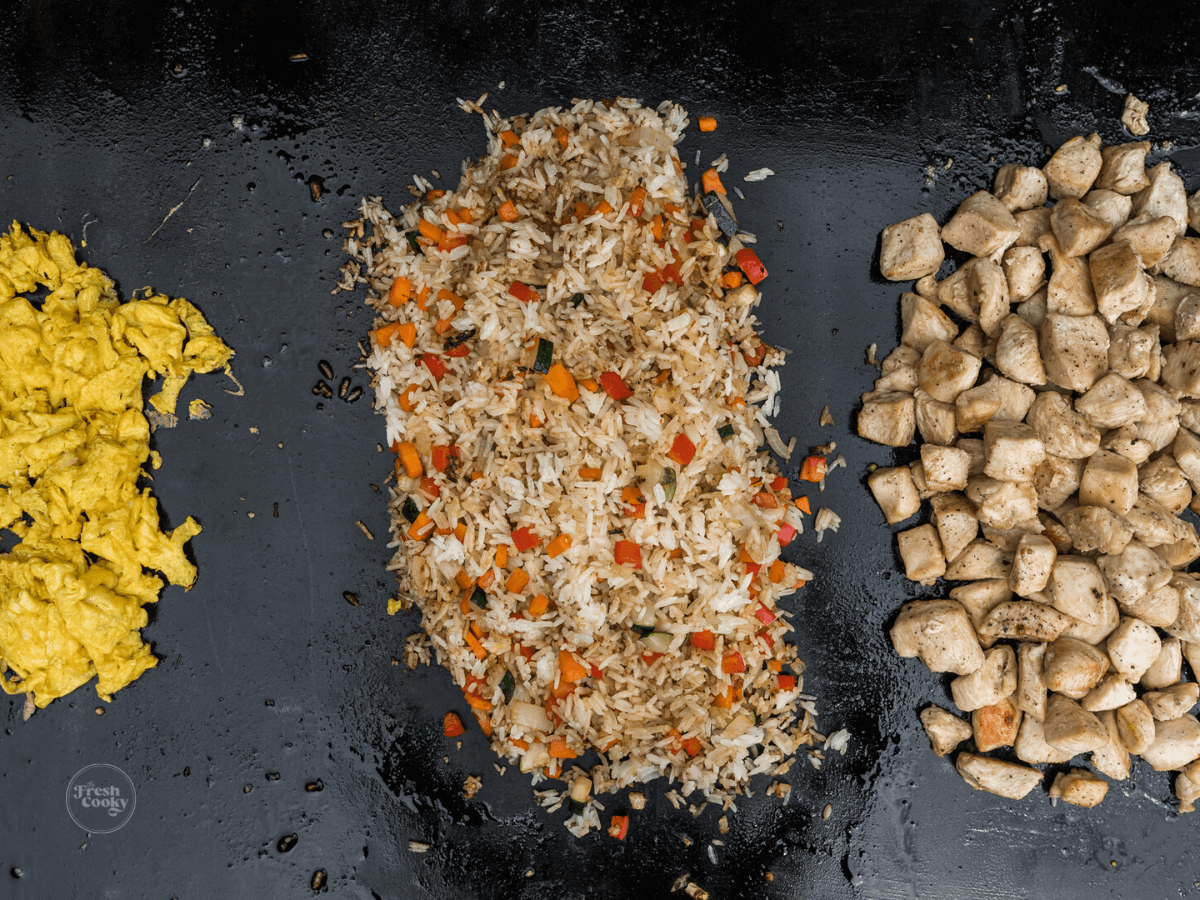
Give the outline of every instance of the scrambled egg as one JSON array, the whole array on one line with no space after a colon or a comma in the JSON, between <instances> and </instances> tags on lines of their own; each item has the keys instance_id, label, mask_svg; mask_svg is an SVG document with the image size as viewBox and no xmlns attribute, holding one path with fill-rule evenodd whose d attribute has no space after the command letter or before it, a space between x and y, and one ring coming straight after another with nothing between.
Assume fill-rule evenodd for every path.
<instances>
[{"instance_id":1,"label":"scrambled egg","mask_svg":"<svg viewBox=\"0 0 1200 900\"><path fill-rule=\"evenodd\" d=\"M188 589L197 573L184 554L184 544L201 529L191 517L169 534L160 531L156 499L136 483L147 460L156 468L160 460L149 449L149 423L141 411L143 378L163 377L162 390L149 400L160 414L173 415L179 393L190 374L227 367L232 353L189 301L159 295L121 304L104 272L75 261L73 244L61 233L23 232L17 223L0 238L0 525L20 539L11 552L0 556L0 682L7 693L30 693L39 708L97 677L96 691L105 700L158 662L138 631L149 621L143 605L157 601L163 582L151 570ZM21 295L41 288L48 290L40 310Z\"/></svg>"}]
</instances>

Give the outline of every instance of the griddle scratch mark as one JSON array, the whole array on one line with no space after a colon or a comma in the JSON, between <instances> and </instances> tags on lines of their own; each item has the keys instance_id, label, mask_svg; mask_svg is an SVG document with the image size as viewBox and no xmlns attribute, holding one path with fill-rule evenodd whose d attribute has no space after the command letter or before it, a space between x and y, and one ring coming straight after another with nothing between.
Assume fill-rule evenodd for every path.
<instances>
[{"instance_id":1,"label":"griddle scratch mark","mask_svg":"<svg viewBox=\"0 0 1200 900\"><path fill-rule=\"evenodd\" d=\"M171 208L162 221L144 241L147 242L153 238L173 215L180 209L195 190L202 179L201 175L191 187L183 199L178 204Z\"/></svg>"}]
</instances>

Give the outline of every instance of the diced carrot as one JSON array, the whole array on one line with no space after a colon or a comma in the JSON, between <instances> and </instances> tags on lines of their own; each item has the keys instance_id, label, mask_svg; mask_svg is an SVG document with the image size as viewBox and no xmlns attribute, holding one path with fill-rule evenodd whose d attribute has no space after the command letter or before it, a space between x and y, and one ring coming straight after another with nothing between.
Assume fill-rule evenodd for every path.
<instances>
[{"instance_id":1,"label":"diced carrot","mask_svg":"<svg viewBox=\"0 0 1200 900\"><path fill-rule=\"evenodd\" d=\"M495 565L499 568L503 568L507 565L508 551L508 544L502 544L497 547L495 554Z\"/></svg>"},{"instance_id":2,"label":"diced carrot","mask_svg":"<svg viewBox=\"0 0 1200 900\"><path fill-rule=\"evenodd\" d=\"M381 347L388 347L397 336L401 328L400 323L390 323L374 330L373 335L374 342Z\"/></svg>"},{"instance_id":3,"label":"diced carrot","mask_svg":"<svg viewBox=\"0 0 1200 900\"><path fill-rule=\"evenodd\" d=\"M493 710L493 704L489 701L473 694L469 693L465 693L464 695L468 703L472 708L487 712Z\"/></svg>"},{"instance_id":4,"label":"diced carrot","mask_svg":"<svg viewBox=\"0 0 1200 900\"><path fill-rule=\"evenodd\" d=\"M436 320L434 330L437 335L445 335L452 327L452 319L450 318Z\"/></svg>"},{"instance_id":5,"label":"diced carrot","mask_svg":"<svg viewBox=\"0 0 1200 900\"><path fill-rule=\"evenodd\" d=\"M465 304L465 299L446 289L440 289L437 294L439 300L450 302L455 311L461 310Z\"/></svg>"},{"instance_id":6,"label":"diced carrot","mask_svg":"<svg viewBox=\"0 0 1200 900\"><path fill-rule=\"evenodd\" d=\"M661 215L655 215L651 221L651 229L655 241L663 241L663 220Z\"/></svg>"},{"instance_id":7,"label":"diced carrot","mask_svg":"<svg viewBox=\"0 0 1200 900\"><path fill-rule=\"evenodd\" d=\"M443 728L443 732L445 737L456 737L462 735L465 731L464 727L460 718L455 712L447 712L444 717Z\"/></svg>"},{"instance_id":8,"label":"diced carrot","mask_svg":"<svg viewBox=\"0 0 1200 900\"><path fill-rule=\"evenodd\" d=\"M522 750L528 750L530 746L528 742L522 739L514 738L510 738L510 742L516 747Z\"/></svg>"},{"instance_id":9,"label":"diced carrot","mask_svg":"<svg viewBox=\"0 0 1200 900\"><path fill-rule=\"evenodd\" d=\"M671 214L682 212L682 208L672 203L667 202L663 204L663 208L666 213Z\"/></svg>"},{"instance_id":10,"label":"diced carrot","mask_svg":"<svg viewBox=\"0 0 1200 900\"><path fill-rule=\"evenodd\" d=\"M436 243L442 241L445 236L443 231L438 226L424 218L420 218L418 226L418 229L421 234L428 239Z\"/></svg>"},{"instance_id":11,"label":"diced carrot","mask_svg":"<svg viewBox=\"0 0 1200 900\"><path fill-rule=\"evenodd\" d=\"M603 473L602 468L590 467L579 467L578 474L580 479L586 481L596 481L600 479Z\"/></svg>"},{"instance_id":12,"label":"diced carrot","mask_svg":"<svg viewBox=\"0 0 1200 900\"><path fill-rule=\"evenodd\" d=\"M539 618L547 611L549 602L547 596L542 594L538 594L529 602L528 611L532 618Z\"/></svg>"},{"instance_id":13,"label":"diced carrot","mask_svg":"<svg viewBox=\"0 0 1200 900\"><path fill-rule=\"evenodd\" d=\"M412 398L412 394L417 390L417 385L408 385L400 394L398 400L401 409L406 412L411 412L415 407L415 402Z\"/></svg>"},{"instance_id":14,"label":"diced carrot","mask_svg":"<svg viewBox=\"0 0 1200 900\"><path fill-rule=\"evenodd\" d=\"M551 558L555 558L570 549L572 545L572 537L568 534L560 534L549 543L546 549L547 555Z\"/></svg>"},{"instance_id":15,"label":"diced carrot","mask_svg":"<svg viewBox=\"0 0 1200 900\"><path fill-rule=\"evenodd\" d=\"M577 219L586 219L591 213L591 211L587 204L580 201L574 204L574 214Z\"/></svg>"},{"instance_id":16,"label":"diced carrot","mask_svg":"<svg viewBox=\"0 0 1200 900\"><path fill-rule=\"evenodd\" d=\"M556 759L573 759L577 757L577 753L568 746L565 738L556 738L550 743L549 754L550 757Z\"/></svg>"},{"instance_id":17,"label":"diced carrot","mask_svg":"<svg viewBox=\"0 0 1200 900\"><path fill-rule=\"evenodd\" d=\"M709 168L701 175L702 189L703 193L715 192L723 195L727 193L715 168Z\"/></svg>"},{"instance_id":18,"label":"diced carrot","mask_svg":"<svg viewBox=\"0 0 1200 900\"><path fill-rule=\"evenodd\" d=\"M475 636L469 630L464 633L464 639L470 648L479 659L484 659L488 655L486 650Z\"/></svg>"},{"instance_id":19,"label":"diced carrot","mask_svg":"<svg viewBox=\"0 0 1200 900\"><path fill-rule=\"evenodd\" d=\"M629 203L629 214L637 219L642 216L644 209L644 205L647 192L644 186L639 185L631 193Z\"/></svg>"},{"instance_id":20,"label":"diced carrot","mask_svg":"<svg viewBox=\"0 0 1200 900\"><path fill-rule=\"evenodd\" d=\"M422 510L407 531L408 537L414 540L423 540L431 534L435 526L435 524L429 516Z\"/></svg>"},{"instance_id":21,"label":"diced carrot","mask_svg":"<svg viewBox=\"0 0 1200 900\"><path fill-rule=\"evenodd\" d=\"M694 458L696 451L696 446L686 434L680 433L674 440L671 449L668 453L668 457L683 466L687 466Z\"/></svg>"},{"instance_id":22,"label":"diced carrot","mask_svg":"<svg viewBox=\"0 0 1200 900\"><path fill-rule=\"evenodd\" d=\"M600 385L608 395L617 401L622 401L632 396L632 391L620 375L612 370L601 374L599 379Z\"/></svg>"},{"instance_id":23,"label":"diced carrot","mask_svg":"<svg viewBox=\"0 0 1200 900\"><path fill-rule=\"evenodd\" d=\"M690 636L690 640L693 646L700 650L711 651L715 649L715 634L710 630L703 630L705 631L693 632Z\"/></svg>"},{"instance_id":24,"label":"diced carrot","mask_svg":"<svg viewBox=\"0 0 1200 900\"><path fill-rule=\"evenodd\" d=\"M403 465L404 470L408 477L413 478L417 478L421 476L423 472L423 467L418 453L413 443L408 441L400 442L397 446L397 453Z\"/></svg>"},{"instance_id":25,"label":"diced carrot","mask_svg":"<svg viewBox=\"0 0 1200 900\"><path fill-rule=\"evenodd\" d=\"M422 311L426 311L428 308L428 301L430 293L428 286L426 286L421 288L417 295L417 307Z\"/></svg>"},{"instance_id":26,"label":"diced carrot","mask_svg":"<svg viewBox=\"0 0 1200 900\"><path fill-rule=\"evenodd\" d=\"M509 148L519 143L520 139L512 130L507 130L499 133L499 137L504 147Z\"/></svg>"},{"instance_id":27,"label":"diced carrot","mask_svg":"<svg viewBox=\"0 0 1200 900\"><path fill-rule=\"evenodd\" d=\"M398 308L411 298L412 284L408 278L403 276L398 276L393 282L389 290L388 299L389 305Z\"/></svg>"},{"instance_id":28,"label":"diced carrot","mask_svg":"<svg viewBox=\"0 0 1200 900\"><path fill-rule=\"evenodd\" d=\"M523 552L537 546L540 540L529 526L511 531L511 535L514 545L519 552Z\"/></svg>"},{"instance_id":29,"label":"diced carrot","mask_svg":"<svg viewBox=\"0 0 1200 900\"><path fill-rule=\"evenodd\" d=\"M592 214L597 214L606 215L614 211L611 205L606 200L602 200L592 209Z\"/></svg>"},{"instance_id":30,"label":"diced carrot","mask_svg":"<svg viewBox=\"0 0 1200 900\"><path fill-rule=\"evenodd\" d=\"M461 588L465 590L473 586L473 582L469 575L465 569L461 569L456 576L456 582L459 586Z\"/></svg>"},{"instance_id":31,"label":"diced carrot","mask_svg":"<svg viewBox=\"0 0 1200 900\"><path fill-rule=\"evenodd\" d=\"M593 393L599 390L599 385L595 380L589 377L590 378L584 378L579 380L578 385Z\"/></svg>"},{"instance_id":32,"label":"diced carrot","mask_svg":"<svg viewBox=\"0 0 1200 900\"><path fill-rule=\"evenodd\" d=\"M616 564L628 566L637 569L642 569L642 560L640 546L635 542L627 540L620 540L614 543L614 560Z\"/></svg>"},{"instance_id":33,"label":"diced carrot","mask_svg":"<svg viewBox=\"0 0 1200 900\"><path fill-rule=\"evenodd\" d=\"M566 368L560 363L553 363L544 377L552 392L572 403L579 398L579 393L574 378Z\"/></svg>"},{"instance_id":34,"label":"diced carrot","mask_svg":"<svg viewBox=\"0 0 1200 900\"><path fill-rule=\"evenodd\" d=\"M544 425L544 421L537 415L531 413L529 417L529 424L531 428L539 428Z\"/></svg>"},{"instance_id":35,"label":"diced carrot","mask_svg":"<svg viewBox=\"0 0 1200 900\"><path fill-rule=\"evenodd\" d=\"M475 712L475 717L485 737L490 737L493 732L493 727L490 721L490 717L483 713L479 712Z\"/></svg>"},{"instance_id":36,"label":"diced carrot","mask_svg":"<svg viewBox=\"0 0 1200 900\"><path fill-rule=\"evenodd\" d=\"M473 221L473 214L469 208L462 208L457 211L458 217L463 224L471 224Z\"/></svg>"},{"instance_id":37,"label":"diced carrot","mask_svg":"<svg viewBox=\"0 0 1200 900\"><path fill-rule=\"evenodd\" d=\"M510 223L516 221L519 215L515 205L511 200L505 200L498 208L497 213L502 221Z\"/></svg>"},{"instance_id":38,"label":"diced carrot","mask_svg":"<svg viewBox=\"0 0 1200 900\"><path fill-rule=\"evenodd\" d=\"M794 502L796 507L802 511L803 513L811 515L811 510L809 500L807 496L803 496L796 498Z\"/></svg>"},{"instance_id":39,"label":"diced carrot","mask_svg":"<svg viewBox=\"0 0 1200 900\"><path fill-rule=\"evenodd\" d=\"M411 349L415 346L416 336L416 325L413 323L402 323L397 329L397 335L405 346Z\"/></svg>"},{"instance_id":40,"label":"diced carrot","mask_svg":"<svg viewBox=\"0 0 1200 900\"><path fill-rule=\"evenodd\" d=\"M499 166L500 171L506 171L516 166L518 160L518 156L514 154L506 154L502 159Z\"/></svg>"},{"instance_id":41,"label":"diced carrot","mask_svg":"<svg viewBox=\"0 0 1200 900\"><path fill-rule=\"evenodd\" d=\"M515 569L509 576L506 582L506 587L508 591L515 593L521 592L529 583L529 576L521 569Z\"/></svg>"},{"instance_id":42,"label":"diced carrot","mask_svg":"<svg viewBox=\"0 0 1200 900\"><path fill-rule=\"evenodd\" d=\"M569 132L564 126L560 125L555 127L554 132L555 138L563 149L567 148L569 140Z\"/></svg>"},{"instance_id":43,"label":"diced carrot","mask_svg":"<svg viewBox=\"0 0 1200 900\"><path fill-rule=\"evenodd\" d=\"M672 371L669 369L664 369L657 374L654 379L654 384L665 384L671 377Z\"/></svg>"},{"instance_id":44,"label":"diced carrot","mask_svg":"<svg viewBox=\"0 0 1200 900\"><path fill-rule=\"evenodd\" d=\"M714 705L729 710L732 706L734 694L734 688L731 684L720 694L714 698Z\"/></svg>"},{"instance_id":45,"label":"diced carrot","mask_svg":"<svg viewBox=\"0 0 1200 900\"><path fill-rule=\"evenodd\" d=\"M782 582L785 574L785 565L781 560L777 559L771 563L769 570L769 579L771 583L778 584Z\"/></svg>"},{"instance_id":46,"label":"diced carrot","mask_svg":"<svg viewBox=\"0 0 1200 900\"><path fill-rule=\"evenodd\" d=\"M698 756L702 749L702 742L697 738L693 737L683 741L682 746L685 751L691 757Z\"/></svg>"},{"instance_id":47,"label":"diced carrot","mask_svg":"<svg viewBox=\"0 0 1200 900\"><path fill-rule=\"evenodd\" d=\"M454 533L457 539L461 542L465 539L466 531L466 526L464 522L460 522L455 526Z\"/></svg>"},{"instance_id":48,"label":"diced carrot","mask_svg":"<svg viewBox=\"0 0 1200 900\"><path fill-rule=\"evenodd\" d=\"M743 280L743 274L739 271L730 271L721 276L719 282L721 286L727 289L731 289L739 287Z\"/></svg>"},{"instance_id":49,"label":"diced carrot","mask_svg":"<svg viewBox=\"0 0 1200 900\"><path fill-rule=\"evenodd\" d=\"M793 691L796 687L796 676L780 674L778 677L778 686L781 691Z\"/></svg>"},{"instance_id":50,"label":"diced carrot","mask_svg":"<svg viewBox=\"0 0 1200 900\"><path fill-rule=\"evenodd\" d=\"M444 214L449 223L454 226L461 224L461 220L455 211L447 209Z\"/></svg>"},{"instance_id":51,"label":"diced carrot","mask_svg":"<svg viewBox=\"0 0 1200 900\"><path fill-rule=\"evenodd\" d=\"M644 498L639 489L635 486L630 485L622 489L622 500L626 503L631 503L643 502Z\"/></svg>"},{"instance_id":52,"label":"diced carrot","mask_svg":"<svg viewBox=\"0 0 1200 900\"><path fill-rule=\"evenodd\" d=\"M715 117L709 116L702 116L698 118L698 127L701 132L711 132L716 130L717 126L717 121Z\"/></svg>"},{"instance_id":53,"label":"diced carrot","mask_svg":"<svg viewBox=\"0 0 1200 900\"><path fill-rule=\"evenodd\" d=\"M430 203L444 196L445 192L444 190L436 189L430 189L424 195L424 200L426 203Z\"/></svg>"},{"instance_id":54,"label":"diced carrot","mask_svg":"<svg viewBox=\"0 0 1200 900\"><path fill-rule=\"evenodd\" d=\"M577 682L588 676L587 670L570 650L563 649L558 653L559 666L562 679L571 682Z\"/></svg>"},{"instance_id":55,"label":"diced carrot","mask_svg":"<svg viewBox=\"0 0 1200 900\"><path fill-rule=\"evenodd\" d=\"M484 590L486 590L494 583L496 575L494 568L489 568L477 579L477 585Z\"/></svg>"},{"instance_id":56,"label":"diced carrot","mask_svg":"<svg viewBox=\"0 0 1200 900\"><path fill-rule=\"evenodd\" d=\"M722 659L721 668L724 673L729 674L743 673L746 669L744 659L741 653L735 651L725 655Z\"/></svg>"}]
</instances>

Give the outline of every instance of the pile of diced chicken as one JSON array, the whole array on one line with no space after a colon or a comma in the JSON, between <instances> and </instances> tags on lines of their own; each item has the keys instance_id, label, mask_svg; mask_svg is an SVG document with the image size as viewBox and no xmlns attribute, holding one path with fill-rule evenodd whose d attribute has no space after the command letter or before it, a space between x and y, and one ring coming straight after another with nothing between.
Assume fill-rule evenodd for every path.
<instances>
[{"instance_id":1,"label":"pile of diced chicken","mask_svg":"<svg viewBox=\"0 0 1200 900\"><path fill-rule=\"evenodd\" d=\"M1183 659L1200 676L1200 579L1184 570L1200 556L1197 529L1179 514L1200 508L1200 382L1200 238L1186 236L1188 225L1200 232L1200 192L1190 198L1168 161L1145 169L1148 141L1103 147L1098 136L1071 138L1040 168L1005 164L996 175L994 189L969 196L943 228L927 213L883 229L880 265L886 279L917 281L901 298L902 344L885 359L874 391L863 395L858 433L878 443L904 448L920 433L920 459L907 466L875 469L869 486L890 524L911 519L929 499L931 521L897 534L907 578L926 586L956 581L947 598L908 602L890 631L896 652L919 658L933 671L952 673L951 698L971 722L933 705L920 714L935 752L944 756L972 737L975 752L958 752L957 769L970 786L1017 800L1044 778L1034 764L1063 764L1090 752L1091 767L1058 771L1049 795L1080 806L1099 804L1112 780L1128 777L1132 753L1159 770L1175 770L1181 813L1200 795L1200 721L1190 712L1200 697L1197 681L1183 681ZM944 261L944 243L973 257L941 282L934 278ZM1008 746L1025 765L983 755Z\"/></svg>"}]
</instances>

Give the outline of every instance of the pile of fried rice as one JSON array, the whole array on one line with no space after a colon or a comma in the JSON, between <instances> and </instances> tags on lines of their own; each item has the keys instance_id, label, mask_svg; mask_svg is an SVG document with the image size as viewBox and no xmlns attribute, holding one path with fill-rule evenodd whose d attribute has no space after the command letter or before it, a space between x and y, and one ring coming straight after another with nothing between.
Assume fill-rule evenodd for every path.
<instances>
[{"instance_id":1,"label":"pile of fried rice","mask_svg":"<svg viewBox=\"0 0 1200 900\"><path fill-rule=\"evenodd\" d=\"M449 670L497 753L538 776L561 777L563 763L594 750L600 760L588 772L597 794L665 776L725 807L756 773L781 773L802 747L819 768L821 741L794 647L782 639L792 626L777 601L799 589L812 574L780 558L781 549L801 528L801 512L762 441L790 455L766 419L776 409L783 352L762 342L755 330L758 289L734 275L734 256L753 236L723 237L694 194L674 145L689 122L685 110L669 102L648 109L635 100L590 101L507 119L481 109L482 100L462 107L484 117L489 152L476 162L464 162L458 189L444 192L417 175L413 201L393 216L378 197L363 199L362 218L350 223L340 290L365 281L377 320L366 361L397 461L390 506L400 592L415 601L437 660Z\"/></svg>"}]
</instances>

